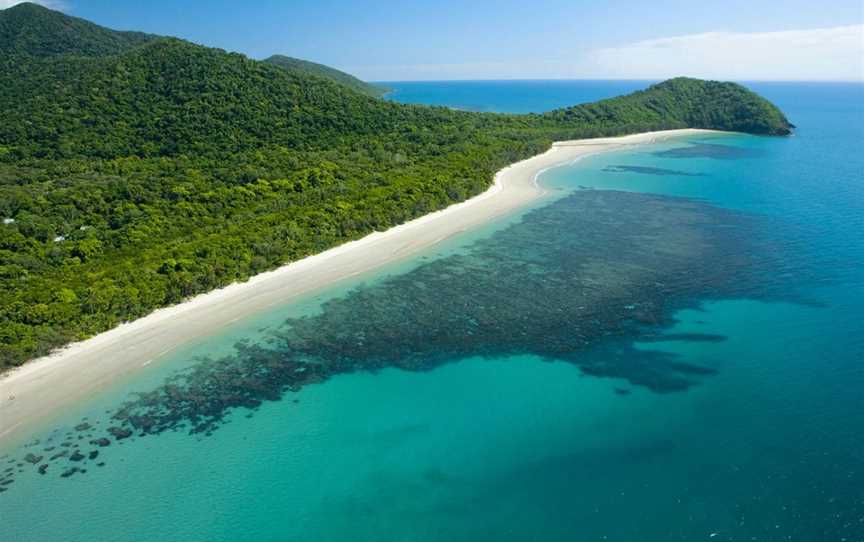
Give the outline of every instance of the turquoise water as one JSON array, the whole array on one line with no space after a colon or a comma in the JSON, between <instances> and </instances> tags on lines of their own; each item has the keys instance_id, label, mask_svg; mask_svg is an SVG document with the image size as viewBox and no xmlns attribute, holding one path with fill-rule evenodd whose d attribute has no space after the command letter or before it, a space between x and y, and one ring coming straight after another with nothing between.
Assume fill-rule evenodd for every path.
<instances>
[{"instance_id":1,"label":"turquoise water","mask_svg":"<svg viewBox=\"0 0 864 542\"><path fill-rule=\"evenodd\" d=\"M780 105L799 127L794 137L781 139L730 135L688 138L596 156L543 174L554 195L526 212L448 242L413 259L236 324L218 336L198 343L33 430L38 445L6 444L13 480L0 498L3 539L12 540L703 540L864 540L864 329L861 324L864 311L864 85L763 84L755 87ZM27 452L45 456L63 450L62 441L99 456L77 462L59 457L42 477L22 458ZM150 434L115 440L107 448L88 444L112 425ZM506 82L485 87L494 108L516 93ZM87 470L62 479L60 472L74 466ZM85 416L95 429L74 430Z\"/></svg>"}]
</instances>

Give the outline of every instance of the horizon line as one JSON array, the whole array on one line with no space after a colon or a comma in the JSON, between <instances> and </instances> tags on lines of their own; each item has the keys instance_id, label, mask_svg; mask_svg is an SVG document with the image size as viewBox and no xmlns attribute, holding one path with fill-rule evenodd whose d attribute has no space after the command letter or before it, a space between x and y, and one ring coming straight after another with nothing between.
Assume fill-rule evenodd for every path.
<instances>
[{"instance_id":1,"label":"horizon line","mask_svg":"<svg viewBox=\"0 0 864 542\"><path fill-rule=\"evenodd\" d=\"M420 79L364 80L368 83L376 84L397 83L436 83L459 82L569 82L577 81L590 82L607 82L611 81L632 82L658 82L685 76L676 76L674 77L650 78L475 78L433 79ZM801 83L848 84L864 84L864 79L730 79L694 77L692 78L708 81L738 82L747 83Z\"/></svg>"}]
</instances>

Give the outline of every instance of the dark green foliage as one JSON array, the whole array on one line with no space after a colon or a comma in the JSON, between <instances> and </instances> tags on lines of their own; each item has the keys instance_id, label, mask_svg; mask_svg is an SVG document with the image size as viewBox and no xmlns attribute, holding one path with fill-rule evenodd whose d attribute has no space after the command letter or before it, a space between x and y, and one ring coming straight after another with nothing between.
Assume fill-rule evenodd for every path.
<instances>
[{"instance_id":1,"label":"dark green foliage","mask_svg":"<svg viewBox=\"0 0 864 542\"><path fill-rule=\"evenodd\" d=\"M304 75L313 75L329 79L359 92L375 97L379 97L386 93L388 89L384 87L365 82L349 74L325 65L281 55L273 55L262 62L278 66L293 73Z\"/></svg>"},{"instance_id":2,"label":"dark green foliage","mask_svg":"<svg viewBox=\"0 0 864 542\"><path fill-rule=\"evenodd\" d=\"M42 57L63 54L70 54L86 56L117 54L146 42L156 37L138 32L120 32L101 27L88 21L62 14L32 3L23 3L5 10L0 15L0 55L19 54Z\"/></svg>"},{"instance_id":3,"label":"dark green foliage","mask_svg":"<svg viewBox=\"0 0 864 542\"><path fill-rule=\"evenodd\" d=\"M328 80L170 38L105 38L119 34L30 4L0 12L0 157L0 217L9 223L0 223L0 367L18 364L69 341L85 337L164 306L461 201L486 189L499 168L545 150L553 140L692 126L783 134L789 125L773 105L737 85L679 78L628 96L539 115L494 115L398 104L375 99ZM57 25L70 30L57 42Z\"/></svg>"},{"instance_id":4,"label":"dark green foliage","mask_svg":"<svg viewBox=\"0 0 864 542\"><path fill-rule=\"evenodd\" d=\"M649 121L653 118L660 119L675 119L689 127L725 130L767 135L788 135L792 126L779 109L767 100L736 83L709 81L679 77L652 86L648 89L631 94L626 102L617 98L550 112L549 116L562 121L575 120L605 122L610 118L625 117L636 120Z\"/></svg>"}]
</instances>

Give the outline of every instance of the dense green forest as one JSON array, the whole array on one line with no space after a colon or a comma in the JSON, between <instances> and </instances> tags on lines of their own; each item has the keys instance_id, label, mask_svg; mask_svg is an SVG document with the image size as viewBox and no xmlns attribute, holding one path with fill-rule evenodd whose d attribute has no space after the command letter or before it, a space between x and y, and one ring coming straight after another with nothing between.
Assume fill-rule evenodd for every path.
<instances>
[{"instance_id":1,"label":"dense green forest","mask_svg":"<svg viewBox=\"0 0 864 542\"><path fill-rule=\"evenodd\" d=\"M275 65L292 72L298 72L302 74L315 75L326 78L346 86L362 93L375 97L381 97L389 90L385 87L368 83L361 80L349 74L328 66L304 60L280 55L274 55L264 60L263 62Z\"/></svg>"},{"instance_id":2,"label":"dense green forest","mask_svg":"<svg viewBox=\"0 0 864 542\"><path fill-rule=\"evenodd\" d=\"M157 37L139 32L124 32L111 30L82 19L61 15L35 4L25 3L0 13L0 53L4 56L12 54L31 56L45 56L63 54L74 54L84 56L94 56L120 53Z\"/></svg>"},{"instance_id":3,"label":"dense green forest","mask_svg":"<svg viewBox=\"0 0 864 542\"><path fill-rule=\"evenodd\" d=\"M404 105L380 100L327 78L171 38L112 31L29 3L0 11L0 324L0 368L17 365L73 340L84 338L167 305L461 201L484 190L501 167L545 150L555 140L684 127L703 127L766 134L787 134L791 126L776 107L740 85L678 78L630 95L541 114L505 115L453 111L445 108Z\"/></svg>"}]
</instances>

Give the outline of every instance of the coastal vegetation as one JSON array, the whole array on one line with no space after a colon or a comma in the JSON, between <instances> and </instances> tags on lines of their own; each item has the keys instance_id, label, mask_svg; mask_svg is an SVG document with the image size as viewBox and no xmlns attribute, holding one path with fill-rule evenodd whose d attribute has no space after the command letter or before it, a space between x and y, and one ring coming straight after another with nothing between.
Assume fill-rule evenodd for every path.
<instances>
[{"instance_id":1,"label":"coastal vegetation","mask_svg":"<svg viewBox=\"0 0 864 542\"><path fill-rule=\"evenodd\" d=\"M442 208L482 192L500 168L546 150L552 141L686 127L712 128L770 135L788 134L791 126L776 106L737 84L676 78L626 96L540 114L522 115L485 114L387 102L329 77L194 44L177 39L110 30L31 4L22 4L0 12L0 368L13 366L162 307Z\"/></svg>"},{"instance_id":2,"label":"coastal vegetation","mask_svg":"<svg viewBox=\"0 0 864 542\"><path fill-rule=\"evenodd\" d=\"M0 54L5 57L9 55L20 55L28 57L38 57L65 54L71 54L83 56L95 56L121 53L156 38L156 36L138 32L127 32L111 30L79 18L65 16L34 4L24 3L12 8L3 10L0 14Z\"/></svg>"},{"instance_id":3,"label":"coastal vegetation","mask_svg":"<svg viewBox=\"0 0 864 542\"><path fill-rule=\"evenodd\" d=\"M300 59L289 57L282 55L274 55L264 60L263 62L278 66L291 72L322 77L336 82L360 92L375 97L380 97L387 93L389 89L383 86L368 83L357 78L349 74L324 65Z\"/></svg>"}]
</instances>

